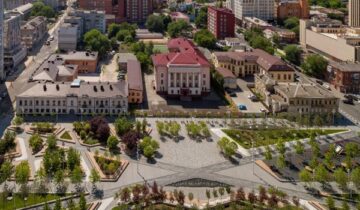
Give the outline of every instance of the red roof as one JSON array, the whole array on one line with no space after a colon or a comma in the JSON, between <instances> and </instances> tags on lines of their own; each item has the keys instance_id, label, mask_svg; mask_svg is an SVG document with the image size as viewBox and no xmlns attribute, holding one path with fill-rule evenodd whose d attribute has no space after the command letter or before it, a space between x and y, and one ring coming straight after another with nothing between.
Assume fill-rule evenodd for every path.
<instances>
[{"instance_id":1,"label":"red roof","mask_svg":"<svg viewBox=\"0 0 360 210\"><path fill-rule=\"evenodd\" d=\"M222 67L218 67L217 69L216 67L216 70L219 74L225 78L236 78L236 77L231 71L227 69Z\"/></svg>"},{"instance_id":2,"label":"red roof","mask_svg":"<svg viewBox=\"0 0 360 210\"><path fill-rule=\"evenodd\" d=\"M173 39L168 42L168 48L170 49L170 53L166 53L155 55L152 56L152 58L154 66L167 66L168 64L177 65L199 65L203 66L210 67L210 65L208 61L204 56L196 47L192 42L186 39L182 38L175 38L177 39Z\"/></svg>"}]
</instances>

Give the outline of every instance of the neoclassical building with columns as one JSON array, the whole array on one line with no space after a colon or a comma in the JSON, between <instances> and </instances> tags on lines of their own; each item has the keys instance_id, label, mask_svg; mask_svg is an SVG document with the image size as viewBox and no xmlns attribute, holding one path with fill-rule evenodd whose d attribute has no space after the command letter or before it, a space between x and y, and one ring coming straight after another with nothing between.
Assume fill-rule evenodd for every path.
<instances>
[{"instance_id":1,"label":"neoclassical building with columns","mask_svg":"<svg viewBox=\"0 0 360 210\"><path fill-rule=\"evenodd\" d=\"M189 100L195 97L199 97L206 95L210 92L210 64L204 56L192 42L183 38L169 40L168 45L169 53L158 54L151 57L154 65L155 79L155 89L157 93L164 95L178 97L183 100Z\"/></svg>"}]
</instances>

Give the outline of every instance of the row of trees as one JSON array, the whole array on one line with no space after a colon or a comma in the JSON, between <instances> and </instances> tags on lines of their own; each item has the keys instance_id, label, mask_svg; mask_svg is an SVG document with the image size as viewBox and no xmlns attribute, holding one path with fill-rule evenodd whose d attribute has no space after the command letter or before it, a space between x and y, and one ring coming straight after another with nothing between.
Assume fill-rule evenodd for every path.
<instances>
[{"instance_id":1,"label":"row of trees","mask_svg":"<svg viewBox=\"0 0 360 210\"><path fill-rule=\"evenodd\" d=\"M211 134L209 129L207 125L204 121L200 121L197 123L196 123L193 121L190 122L185 125L187 132L190 137L195 139L198 138L207 138L211 137Z\"/></svg>"},{"instance_id":2,"label":"row of trees","mask_svg":"<svg viewBox=\"0 0 360 210\"><path fill-rule=\"evenodd\" d=\"M157 130L161 137L167 135L172 137L173 138L177 138L179 135L179 131L180 133L181 128L180 124L175 121L166 122L158 121L156 123Z\"/></svg>"}]
</instances>

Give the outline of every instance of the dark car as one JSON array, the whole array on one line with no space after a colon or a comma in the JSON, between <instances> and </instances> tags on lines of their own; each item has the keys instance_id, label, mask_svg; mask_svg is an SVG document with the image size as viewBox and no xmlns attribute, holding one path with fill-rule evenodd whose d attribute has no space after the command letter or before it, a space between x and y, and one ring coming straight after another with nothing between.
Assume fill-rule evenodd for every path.
<instances>
[{"instance_id":1,"label":"dark car","mask_svg":"<svg viewBox=\"0 0 360 210\"><path fill-rule=\"evenodd\" d=\"M353 98L348 97L350 98L345 98L343 101L343 103L353 105L354 103L354 102Z\"/></svg>"}]
</instances>

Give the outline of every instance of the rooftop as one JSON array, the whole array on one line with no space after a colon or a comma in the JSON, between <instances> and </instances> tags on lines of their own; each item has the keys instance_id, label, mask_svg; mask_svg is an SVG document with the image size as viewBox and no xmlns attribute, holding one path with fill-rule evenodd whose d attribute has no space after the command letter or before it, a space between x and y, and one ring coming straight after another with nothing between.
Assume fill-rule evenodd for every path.
<instances>
[{"instance_id":1,"label":"rooftop","mask_svg":"<svg viewBox=\"0 0 360 210\"><path fill-rule=\"evenodd\" d=\"M130 59L132 60L130 60L127 61L127 78L129 85L129 89L136 90L143 90L143 84L142 79L141 66L139 61Z\"/></svg>"},{"instance_id":2,"label":"rooftop","mask_svg":"<svg viewBox=\"0 0 360 210\"><path fill-rule=\"evenodd\" d=\"M236 78L236 77L231 71L227 69L222 67L218 67L217 69L216 67L216 70L222 77L227 78Z\"/></svg>"},{"instance_id":3,"label":"rooftop","mask_svg":"<svg viewBox=\"0 0 360 210\"><path fill-rule=\"evenodd\" d=\"M360 63L346 62L338 62L330 61L329 64L331 66L342 71L353 72L359 72L360 74Z\"/></svg>"},{"instance_id":4,"label":"rooftop","mask_svg":"<svg viewBox=\"0 0 360 210\"><path fill-rule=\"evenodd\" d=\"M322 88L321 88L314 84L293 83L277 83L279 84L274 87L274 89L286 95L290 98L337 98L333 95L328 91Z\"/></svg>"},{"instance_id":5,"label":"rooftop","mask_svg":"<svg viewBox=\"0 0 360 210\"><path fill-rule=\"evenodd\" d=\"M62 54L61 56L66 60L97 60L98 58L98 52L86 51L72 51L67 54Z\"/></svg>"},{"instance_id":6,"label":"rooftop","mask_svg":"<svg viewBox=\"0 0 360 210\"><path fill-rule=\"evenodd\" d=\"M115 83L100 83L80 82L78 86L74 86L69 82L53 83L41 82L32 83L35 84L24 92L18 95L17 97L45 97L54 98L71 96L84 97L89 97L104 98L115 97L119 96L126 97L128 96L127 87L127 81L119 81Z\"/></svg>"}]
</instances>

